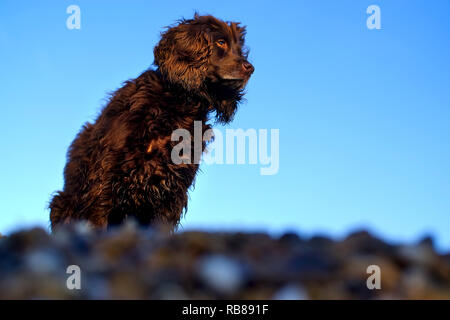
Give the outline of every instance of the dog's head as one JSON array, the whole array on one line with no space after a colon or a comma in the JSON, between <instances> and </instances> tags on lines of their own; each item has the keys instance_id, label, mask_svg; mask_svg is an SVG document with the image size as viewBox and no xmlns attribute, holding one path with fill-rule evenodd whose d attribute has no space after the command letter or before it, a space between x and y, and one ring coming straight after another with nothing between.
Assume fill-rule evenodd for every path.
<instances>
[{"instance_id":1,"label":"dog's head","mask_svg":"<svg viewBox=\"0 0 450 320\"><path fill-rule=\"evenodd\" d=\"M235 98L240 98L240 94L254 70L253 65L247 61L247 52L244 46L245 28L234 22L224 22L212 16L200 16L196 14L193 19L181 20L178 25L169 28L163 33L160 41L154 50L155 64L167 81L177 84L190 91L206 91L215 95L218 100L225 100ZM226 117L220 120L225 122L230 119Z\"/></svg>"}]
</instances>

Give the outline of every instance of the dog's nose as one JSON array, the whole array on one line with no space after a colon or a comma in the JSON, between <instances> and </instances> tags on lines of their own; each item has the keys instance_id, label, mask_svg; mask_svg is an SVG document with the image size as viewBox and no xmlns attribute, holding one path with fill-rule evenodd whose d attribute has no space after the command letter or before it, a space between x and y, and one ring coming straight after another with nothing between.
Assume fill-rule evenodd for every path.
<instances>
[{"instance_id":1,"label":"dog's nose","mask_svg":"<svg viewBox=\"0 0 450 320\"><path fill-rule=\"evenodd\" d=\"M242 64L242 67L245 72L249 74L252 74L254 71L254 66L250 63L248 61L244 61Z\"/></svg>"}]
</instances>

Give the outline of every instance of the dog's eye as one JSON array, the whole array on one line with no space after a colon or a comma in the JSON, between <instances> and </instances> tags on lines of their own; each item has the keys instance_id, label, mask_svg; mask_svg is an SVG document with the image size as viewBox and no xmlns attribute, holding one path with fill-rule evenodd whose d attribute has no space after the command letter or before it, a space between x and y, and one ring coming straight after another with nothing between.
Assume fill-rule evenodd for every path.
<instances>
[{"instance_id":1,"label":"dog's eye","mask_svg":"<svg viewBox=\"0 0 450 320\"><path fill-rule=\"evenodd\" d=\"M221 39L219 40L216 41L216 42L218 46L222 48L226 48L227 44L225 40Z\"/></svg>"}]
</instances>

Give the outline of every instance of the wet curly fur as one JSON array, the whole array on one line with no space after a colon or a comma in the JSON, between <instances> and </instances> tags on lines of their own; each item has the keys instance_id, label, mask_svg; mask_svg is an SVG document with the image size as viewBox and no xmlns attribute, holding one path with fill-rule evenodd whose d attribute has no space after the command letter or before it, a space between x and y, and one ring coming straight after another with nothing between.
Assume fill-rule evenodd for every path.
<instances>
[{"instance_id":1,"label":"wet curly fur","mask_svg":"<svg viewBox=\"0 0 450 320\"><path fill-rule=\"evenodd\" d=\"M193 19L184 19L162 33L160 41L154 50L154 64L157 69L144 71L138 78L125 82L124 86L112 94L110 100L94 123L86 123L69 148L64 173L64 190L56 193L50 203L51 230L74 221L84 220L94 227L105 229L122 223L131 217L142 225L165 224L175 229L187 205L189 188L193 185L198 168L196 163L175 164L171 159L171 150L180 142L171 140L172 131L181 128L188 129L192 136L194 132L194 121L202 121L203 130L209 129L208 120L214 116L218 122L226 123L232 120L243 94L243 90L254 69L248 61L244 46L245 28L236 23L222 21L211 16L200 16L196 14Z\"/></svg>"}]
</instances>

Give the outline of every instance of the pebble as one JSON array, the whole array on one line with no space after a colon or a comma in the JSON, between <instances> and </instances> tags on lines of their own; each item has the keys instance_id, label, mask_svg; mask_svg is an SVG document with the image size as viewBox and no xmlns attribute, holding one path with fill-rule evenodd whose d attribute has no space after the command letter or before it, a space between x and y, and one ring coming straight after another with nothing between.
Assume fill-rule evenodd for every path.
<instances>
[{"instance_id":1,"label":"pebble","mask_svg":"<svg viewBox=\"0 0 450 320\"><path fill-rule=\"evenodd\" d=\"M219 255L218 255L204 257L199 264L199 274L207 286L220 293L226 295L230 295L236 292L241 286L244 280L244 276L243 267L238 262L231 258Z\"/></svg>"},{"instance_id":2,"label":"pebble","mask_svg":"<svg viewBox=\"0 0 450 320\"><path fill-rule=\"evenodd\" d=\"M296 285L295 285L290 284L283 287L274 294L273 299L276 300L306 300L308 299L308 295L303 287Z\"/></svg>"}]
</instances>

